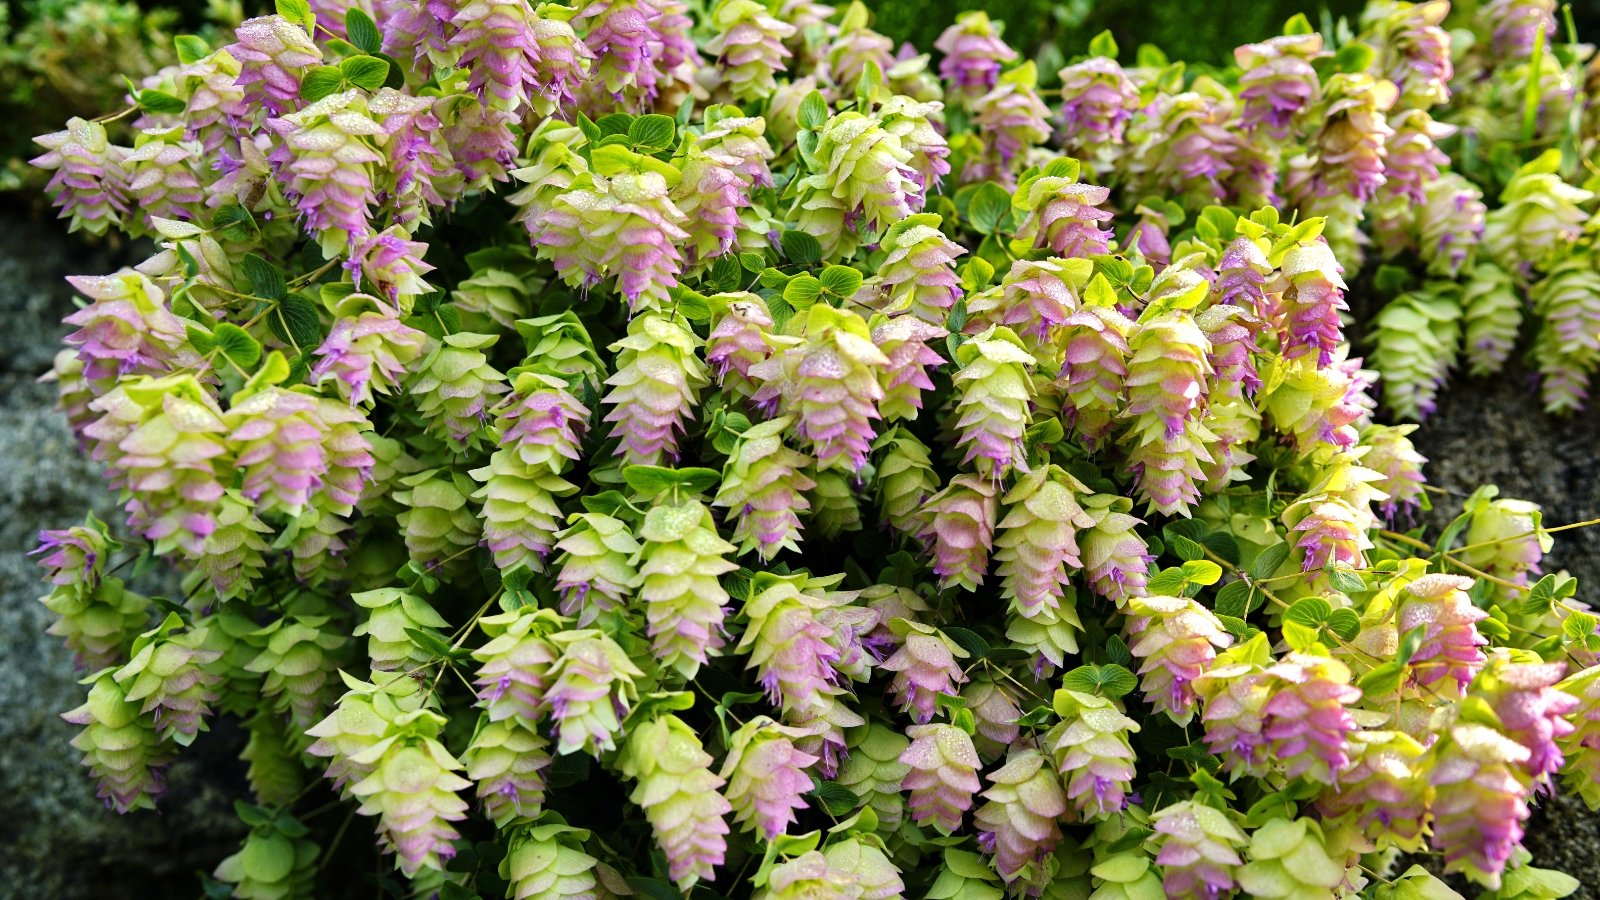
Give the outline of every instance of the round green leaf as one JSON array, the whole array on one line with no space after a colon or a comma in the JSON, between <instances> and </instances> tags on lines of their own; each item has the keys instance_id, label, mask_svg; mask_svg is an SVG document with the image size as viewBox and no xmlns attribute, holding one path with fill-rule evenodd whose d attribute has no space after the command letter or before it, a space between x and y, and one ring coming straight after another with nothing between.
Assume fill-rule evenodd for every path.
<instances>
[{"instance_id":1,"label":"round green leaf","mask_svg":"<svg viewBox=\"0 0 1600 900\"><path fill-rule=\"evenodd\" d=\"M381 50L382 35L371 16L359 8L351 8L346 12L345 29L349 41L363 52L369 54L376 54Z\"/></svg>"},{"instance_id":2,"label":"round green leaf","mask_svg":"<svg viewBox=\"0 0 1600 900\"><path fill-rule=\"evenodd\" d=\"M342 90L345 84L345 74L341 69L325 65L312 68L303 76L300 88L301 97L308 102L314 103Z\"/></svg>"},{"instance_id":3,"label":"round green leaf","mask_svg":"<svg viewBox=\"0 0 1600 900\"><path fill-rule=\"evenodd\" d=\"M805 232L794 230L785 230L781 236L780 245L785 255L790 261L800 265L810 265L820 261L822 254L820 245L815 237Z\"/></svg>"},{"instance_id":4,"label":"round green leaf","mask_svg":"<svg viewBox=\"0 0 1600 900\"><path fill-rule=\"evenodd\" d=\"M646 152L653 152L670 148L675 140L676 122L672 117L659 114L649 114L635 118L629 126L628 135L631 143L636 147Z\"/></svg>"},{"instance_id":5,"label":"round green leaf","mask_svg":"<svg viewBox=\"0 0 1600 900\"><path fill-rule=\"evenodd\" d=\"M844 298L852 297L860 287L864 279L862 273L848 266L830 265L823 270L818 279L826 290L833 295Z\"/></svg>"},{"instance_id":6,"label":"round green leaf","mask_svg":"<svg viewBox=\"0 0 1600 900\"><path fill-rule=\"evenodd\" d=\"M262 354L262 346L257 340L241 328L229 322L218 325L214 333L215 348L241 369L249 370L259 362Z\"/></svg>"},{"instance_id":7,"label":"round green leaf","mask_svg":"<svg viewBox=\"0 0 1600 900\"><path fill-rule=\"evenodd\" d=\"M364 55L343 60L340 64L339 68L349 82L367 91L376 91L383 86L388 74L389 64L383 60L372 56Z\"/></svg>"}]
</instances>

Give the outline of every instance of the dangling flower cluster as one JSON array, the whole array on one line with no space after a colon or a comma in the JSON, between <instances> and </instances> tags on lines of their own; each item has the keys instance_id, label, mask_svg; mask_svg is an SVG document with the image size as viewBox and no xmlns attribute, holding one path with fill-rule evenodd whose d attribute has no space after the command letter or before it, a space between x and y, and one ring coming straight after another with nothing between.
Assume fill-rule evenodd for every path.
<instances>
[{"instance_id":1,"label":"dangling flower cluster","mask_svg":"<svg viewBox=\"0 0 1600 900\"><path fill-rule=\"evenodd\" d=\"M879 376L889 363L882 350L873 343L866 323L857 315L820 304L812 306L805 320L804 339L751 370L764 383L754 400L760 406L776 408L793 419L795 436L807 444L820 469L837 469L858 473L866 463L874 435L874 421L882 418L877 406L885 395Z\"/></svg>"},{"instance_id":2,"label":"dangling flower cluster","mask_svg":"<svg viewBox=\"0 0 1600 900\"><path fill-rule=\"evenodd\" d=\"M717 578L738 568L728 557L739 550L719 537L711 510L693 496L681 496L675 488L669 497L658 497L639 530L640 548L633 562L639 573L637 596L644 609L655 656L664 665L691 679L710 655L718 655L724 643L722 624L729 596Z\"/></svg>"},{"instance_id":3,"label":"dangling flower cluster","mask_svg":"<svg viewBox=\"0 0 1600 900\"><path fill-rule=\"evenodd\" d=\"M1062 837L1057 821L1068 809L1067 798L1049 758L1036 749L1016 749L1011 752L1004 765L986 776L992 787L983 792L984 803L975 814L975 822L979 829L978 844L987 853L994 855L994 867L1006 884L1026 893L1035 894L1044 887L1049 875L1044 863Z\"/></svg>"},{"instance_id":4,"label":"dangling flower cluster","mask_svg":"<svg viewBox=\"0 0 1600 900\"><path fill-rule=\"evenodd\" d=\"M937 215L922 213L905 218L888 229L881 244L887 252L879 270L878 285L886 297L880 308L888 314L907 313L933 325L943 326L949 311L961 295L960 283L955 271L955 260L966 251L947 238L939 229L941 221Z\"/></svg>"},{"instance_id":5,"label":"dangling flower cluster","mask_svg":"<svg viewBox=\"0 0 1600 900\"><path fill-rule=\"evenodd\" d=\"M796 818L796 811L808 808L803 795L813 788L805 770L818 762L818 758L799 750L793 742L804 734L796 729L780 725L765 717L758 717L743 724L735 734L721 768L720 776L726 783L725 792L735 821L769 841L783 834Z\"/></svg>"},{"instance_id":6,"label":"dangling flower cluster","mask_svg":"<svg viewBox=\"0 0 1600 900\"><path fill-rule=\"evenodd\" d=\"M770 15L766 7L751 0L724 0L716 6L711 23L719 32L706 46L706 52L715 57L721 71L721 80L736 103L768 98L776 87L775 74L784 70L791 54L783 43L796 35L797 29L792 25Z\"/></svg>"},{"instance_id":7,"label":"dangling flower cluster","mask_svg":"<svg viewBox=\"0 0 1600 900\"><path fill-rule=\"evenodd\" d=\"M814 156L824 167L799 181L796 208L799 228L817 238L826 259L842 258L856 251L860 231L880 231L911 215L920 204L920 174L910 166L911 155L898 138L868 116L854 110L833 115L821 126Z\"/></svg>"},{"instance_id":8,"label":"dangling flower cluster","mask_svg":"<svg viewBox=\"0 0 1600 900\"><path fill-rule=\"evenodd\" d=\"M1164 806L1152 816L1150 842L1155 851L1155 863L1163 869L1162 885L1168 897L1199 899L1224 895L1237 887L1235 872L1245 863L1240 854L1246 843L1246 836L1224 811L1189 800Z\"/></svg>"},{"instance_id":9,"label":"dangling flower cluster","mask_svg":"<svg viewBox=\"0 0 1600 900\"><path fill-rule=\"evenodd\" d=\"M1062 721L1045 737L1062 778L1068 799L1081 819L1091 821L1120 813L1127 803L1127 794L1135 773L1134 758L1128 735L1140 731L1140 726L1104 697L1063 690L1056 695L1054 707Z\"/></svg>"},{"instance_id":10,"label":"dangling flower cluster","mask_svg":"<svg viewBox=\"0 0 1600 900\"><path fill-rule=\"evenodd\" d=\"M1233 641L1212 613L1191 599L1152 596L1132 598L1128 603L1129 614L1130 652L1140 662L1141 690L1155 709L1166 713L1179 725L1185 724L1193 717L1196 698L1193 684L1215 657L1216 650L1228 647Z\"/></svg>"},{"instance_id":11,"label":"dangling flower cluster","mask_svg":"<svg viewBox=\"0 0 1600 900\"><path fill-rule=\"evenodd\" d=\"M1019 239L1032 241L1035 247L1048 248L1058 256L1085 257L1106 252L1113 233L1098 226L1113 217L1111 211L1099 208L1108 201L1109 192L1107 188L1077 182L1062 176L1045 175L1019 185L1014 204L1024 214L1018 228Z\"/></svg>"},{"instance_id":12,"label":"dangling flower cluster","mask_svg":"<svg viewBox=\"0 0 1600 900\"><path fill-rule=\"evenodd\" d=\"M981 10L959 14L934 43L934 48L944 54L939 70L940 77L955 86L965 100L975 101L995 87L1003 67L1016 59L1018 54L1001 39L999 27Z\"/></svg>"},{"instance_id":13,"label":"dangling flower cluster","mask_svg":"<svg viewBox=\"0 0 1600 900\"><path fill-rule=\"evenodd\" d=\"M732 538L740 544L738 553L755 552L763 559L769 560L783 549L797 550L801 527L800 518L811 507L803 494L817 485L803 473L810 461L806 456L783 445L782 436L791 426L790 420L780 417L753 426L742 435L728 461L714 505L728 508L735 525Z\"/></svg>"},{"instance_id":14,"label":"dangling flower cluster","mask_svg":"<svg viewBox=\"0 0 1600 900\"><path fill-rule=\"evenodd\" d=\"M1036 91L1037 72L1034 62L1030 61L1001 75L996 86L974 102L973 126L985 144L985 156L972 161L962 173L964 180L975 181L987 176L1007 186L1013 183L1015 170L1025 163L1030 149L1043 143L1050 137L1049 110Z\"/></svg>"},{"instance_id":15,"label":"dangling flower cluster","mask_svg":"<svg viewBox=\"0 0 1600 900\"><path fill-rule=\"evenodd\" d=\"M1140 495L1152 508L1166 514L1186 512L1199 497L1199 484L1203 479L1202 465L1214 461L1205 446L1215 438L1201 423L1200 414L1207 400L1206 391L1211 343L1187 312L1160 314L1141 322L1129 342L1128 374L1125 381L1128 401L1121 414L1130 421L1128 439L1133 445L1127 466L1136 476Z\"/></svg>"},{"instance_id":16,"label":"dangling flower cluster","mask_svg":"<svg viewBox=\"0 0 1600 900\"><path fill-rule=\"evenodd\" d=\"M1243 102L1241 121L1246 129L1264 129L1272 138L1280 141L1287 137L1292 123L1319 99L1321 86L1312 62L1326 54L1320 33L1282 35L1261 43L1245 45L1235 49L1235 57L1241 69L1239 97Z\"/></svg>"},{"instance_id":17,"label":"dangling flower cluster","mask_svg":"<svg viewBox=\"0 0 1600 900\"><path fill-rule=\"evenodd\" d=\"M705 366L696 355L701 343L680 317L651 312L635 317L628 327L628 334L609 348L618 355L614 374L605 382L612 388L603 401L612 408L603 420L613 423L612 435L621 439L621 451L630 464L657 464L677 459L679 434L685 431L699 392L708 382Z\"/></svg>"},{"instance_id":18,"label":"dangling flower cluster","mask_svg":"<svg viewBox=\"0 0 1600 900\"><path fill-rule=\"evenodd\" d=\"M998 482L1014 469L1027 469L1022 438L1030 423L1030 401L1033 391L1030 369L1036 362L1009 328L996 326L960 345L955 354L959 368L954 379L959 398L954 426L961 432L956 446L965 448L963 461Z\"/></svg>"},{"instance_id":19,"label":"dangling flower cluster","mask_svg":"<svg viewBox=\"0 0 1600 900\"><path fill-rule=\"evenodd\" d=\"M1125 125L1140 105L1138 89L1116 60L1096 55L1066 67L1058 73L1062 100L1057 138L1065 148L1091 158L1101 155L1099 150L1122 143Z\"/></svg>"},{"instance_id":20,"label":"dangling flower cluster","mask_svg":"<svg viewBox=\"0 0 1600 900\"><path fill-rule=\"evenodd\" d=\"M471 471L471 476L484 485L472 498L483 502L484 538L499 568L507 572L523 564L538 572L553 548L561 517L556 498L575 492L578 488L561 476L580 455L580 441L590 413L568 390L565 380L527 371L517 377L510 400L496 411L499 449L494 452L487 467Z\"/></svg>"},{"instance_id":21,"label":"dangling flower cluster","mask_svg":"<svg viewBox=\"0 0 1600 900\"><path fill-rule=\"evenodd\" d=\"M668 875L684 891L700 880L711 880L715 867L723 863L728 827L723 818L732 808L719 792L725 781L709 769L713 760L702 748L692 729L676 716L666 715L639 724L632 730L618 760L619 771L636 784L630 799L642 807L667 860Z\"/></svg>"},{"instance_id":22,"label":"dangling flower cluster","mask_svg":"<svg viewBox=\"0 0 1600 900\"><path fill-rule=\"evenodd\" d=\"M980 787L978 773L981 763L969 735L958 726L947 724L918 724L907 729L911 742L898 760L909 767L900 788L909 792L908 805L912 820L919 824L930 823L944 834L952 834L959 831L964 814L969 810Z\"/></svg>"}]
</instances>

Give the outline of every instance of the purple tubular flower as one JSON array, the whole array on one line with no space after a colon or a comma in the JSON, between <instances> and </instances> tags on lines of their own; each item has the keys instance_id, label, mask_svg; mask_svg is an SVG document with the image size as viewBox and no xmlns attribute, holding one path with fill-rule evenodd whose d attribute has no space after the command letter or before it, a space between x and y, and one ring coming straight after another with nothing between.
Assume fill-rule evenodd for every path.
<instances>
[{"instance_id":1,"label":"purple tubular flower","mask_svg":"<svg viewBox=\"0 0 1600 900\"><path fill-rule=\"evenodd\" d=\"M1241 69L1239 96L1244 103L1241 119L1245 130L1264 128L1273 139L1281 141L1288 137L1292 121L1317 99L1321 87L1311 61L1329 55L1324 51L1322 36L1316 33L1301 35L1284 35L1256 44L1249 44L1236 48L1234 55Z\"/></svg>"},{"instance_id":2,"label":"purple tubular flower","mask_svg":"<svg viewBox=\"0 0 1600 900\"><path fill-rule=\"evenodd\" d=\"M967 101L973 101L994 88L1005 65L1017 59L1018 54L1001 39L999 29L982 10L958 14L954 23L947 28L933 44L944 56L939 65L939 75Z\"/></svg>"}]
</instances>

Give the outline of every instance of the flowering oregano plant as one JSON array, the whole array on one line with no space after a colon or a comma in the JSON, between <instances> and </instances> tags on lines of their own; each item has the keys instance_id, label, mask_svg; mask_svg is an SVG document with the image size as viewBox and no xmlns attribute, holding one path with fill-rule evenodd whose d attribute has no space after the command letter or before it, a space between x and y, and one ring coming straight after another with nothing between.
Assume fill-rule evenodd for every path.
<instances>
[{"instance_id":1,"label":"flowering oregano plant","mask_svg":"<svg viewBox=\"0 0 1600 900\"><path fill-rule=\"evenodd\" d=\"M861 3L463 0L279 3L215 50L181 39L178 63L143 80L126 110L40 138L55 200L75 228L153 238L155 253L133 269L71 280L83 298L53 372L63 413L127 512L40 535L54 626L84 667L87 702L63 715L108 807L157 807L170 763L221 714L247 720L250 836L210 877L238 897L315 896L330 844L304 797L319 783L392 857L410 896L535 898L689 893L774 897L1451 897L1455 892L1422 866L1395 873L1397 853L1432 854L1440 870L1516 896L1560 897L1576 883L1531 865L1519 845L1532 803L1558 788L1600 802L1600 627L1567 575L1540 571L1551 542L1536 506L1480 489L1442 536L1404 529L1431 498L1409 425L1375 421L1375 392L1402 416L1420 417L1461 353L1482 373L1504 365L1530 312L1547 406L1576 408L1600 353L1589 191L1562 179L1573 162L1559 149L1511 170L1450 172L1452 134L1491 127L1505 87L1535 72L1539 135L1589 114L1552 41L1550 3L1490 2L1467 23L1480 42L1452 56L1446 3L1374 3L1358 27L1318 35L1298 16L1281 35L1239 49L1236 72L1193 76L1149 47L1126 69L1108 36L1045 83L996 21L965 13L926 55L894 50ZM1344 334L1351 291L1389 289L1426 272L1376 318L1375 374ZM184 596L142 597L120 572L171 566ZM1369 281L1363 258L1395 260Z\"/></svg>"}]
</instances>

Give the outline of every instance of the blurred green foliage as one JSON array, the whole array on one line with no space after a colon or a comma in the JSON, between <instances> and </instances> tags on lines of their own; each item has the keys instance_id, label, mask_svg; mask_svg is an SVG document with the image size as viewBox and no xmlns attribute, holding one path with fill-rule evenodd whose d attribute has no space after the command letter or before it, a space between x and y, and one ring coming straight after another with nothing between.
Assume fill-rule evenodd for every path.
<instances>
[{"instance_id":1,"label":"blurred green foliage","mask_svg":"<svg viewBox=\"0 0 1600 900\"><path fill-rule=\"evenodd\" d=\"M93 117L122 108L127 90L121 72L152 73L174 61L173 33L186 31L206 33L218 22L238 21L240 0L177 0L167 3L126 0L3 0L0 4L0 136L0 191L38 185L42 178L25 163L38 152L32 136L58 130L72 116Z\"/></svg>"},{"instance_id":2,"label":"blurred green foliage","mask_svg":"<svg viewBox=\"0 0 1600 900\"><path fill-rule=\"evenodd\" d=\"M1322 17L1355 19L1363 5L1362 0L1328 0L1314 4L1303 0L1262 0L1250 3L1203 4L1185 0L931 0L866 0L875 15L875 28L899 41L908 41L926 50L960 12L979 9L1006 23L1005 39L1014 46L1039 55L1042 75L1084 53L1091 37L1108 29L1131 61L1131 51L1143 42L1159 46L1169 57L1194 63L1227 64L1235 47L1279 34L1285 21L1297 13L1304 13L1318 26Z\"/></svg>"}]
</instances>

